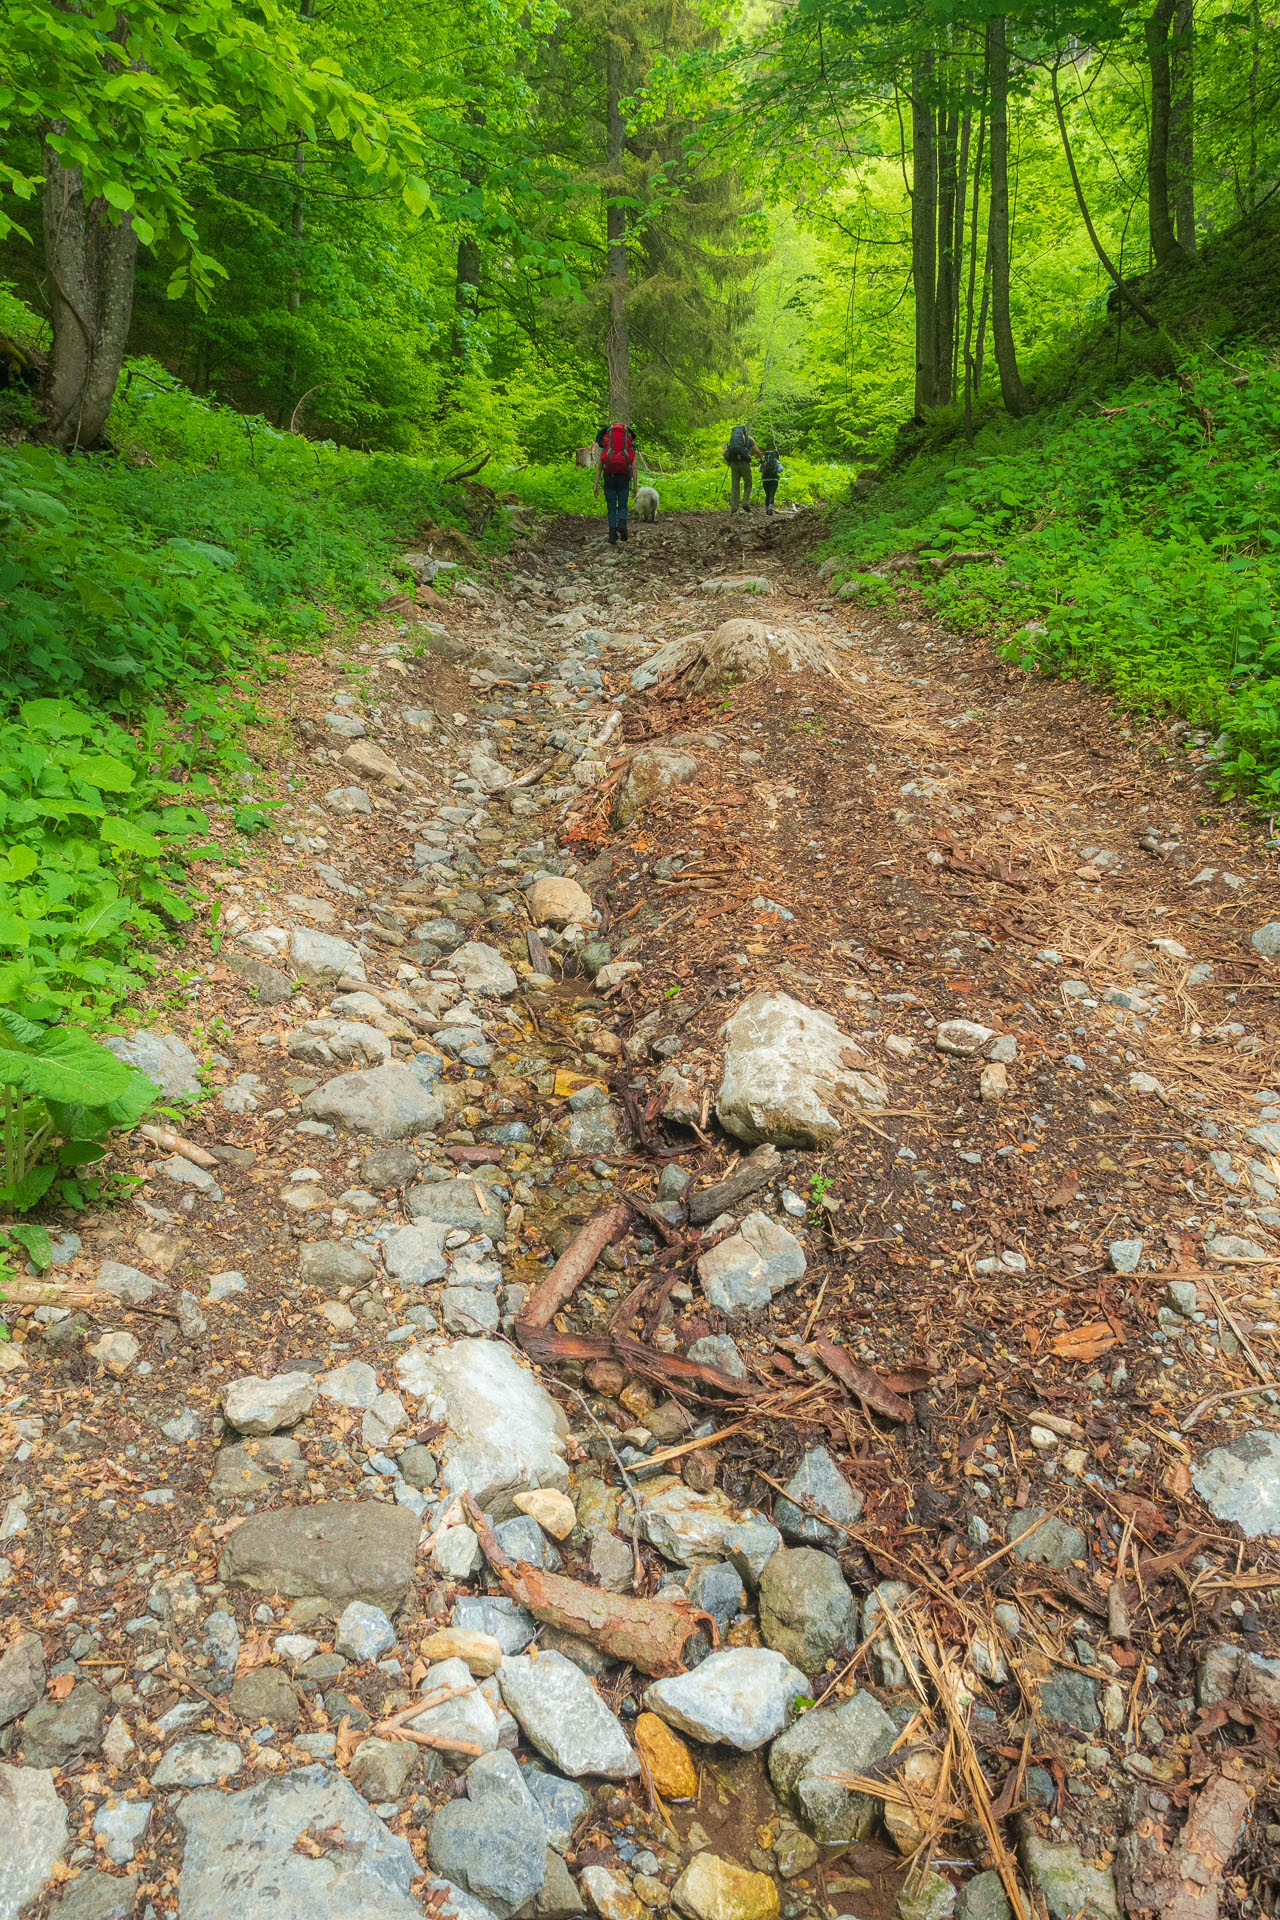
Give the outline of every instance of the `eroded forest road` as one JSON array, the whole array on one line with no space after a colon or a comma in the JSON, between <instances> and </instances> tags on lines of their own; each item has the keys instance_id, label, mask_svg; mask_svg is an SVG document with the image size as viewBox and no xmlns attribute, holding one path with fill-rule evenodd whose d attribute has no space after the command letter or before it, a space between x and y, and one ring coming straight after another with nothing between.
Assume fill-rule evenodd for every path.
<instances>
[{"instance_id":1,"label":"eroded forest road","mask_svg":"<svg viewBox=\"0 0 1280 1920\"><path fill-rule=\"evenodd\" d=\"M982 644L829 598L808 551L812 522L671 515L610 551L597 521L557 521L483 583L395 604L349 648L298 667L263 750L294 779L284 839L215 874L222 915L136 1013L127 1050L167 1080L179 1142L131 1140L136 1200L60 1243L56 1301L20 1319L3 1380L0 1915L355 1916L638 1920L673 1905L692 1920L1025 1914L1205 1916L1276 1911L1280 1415L1275 1396L1280 1157L1276 976L1280 889L1260 835L1206 798L1200 751L1124 721L1097 695L1012 674ZM631 675L661 646L736 621L718 644L829 657L835 671Z\"/></svg>"}]
</instances>

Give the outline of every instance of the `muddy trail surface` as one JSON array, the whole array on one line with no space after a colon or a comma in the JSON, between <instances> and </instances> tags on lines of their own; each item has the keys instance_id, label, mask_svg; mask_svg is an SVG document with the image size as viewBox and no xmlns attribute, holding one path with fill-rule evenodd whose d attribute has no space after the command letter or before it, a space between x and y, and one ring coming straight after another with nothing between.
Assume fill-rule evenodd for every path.
<instances>
[{"instance_id":1,"label":"muddy trail surface","mask_svg":"<svg viewBox=\"0 0 1280 1920\"><path fill-rule=\"evenodd\" d=\"M298 664L260 751L290 782L280 838L209 876L220 909L115 1043L165 1086L169 1127L125 1142L132 1203L61 1234L47 1284L10 1313L0 1418L0 1917L149 1915L640 1920L673 1907L691 1920L1255 1914L1276 1911L1280 1445L1276 1337L1280 1100L1275 989L1280 893L1263 840L1206 798L1206 740L1130 724L1101 696L1012 674L981 643L835 598L810 555L816 522L672 514L609 549L597 521L551 521L493 570L432 590L443 546L412 561L424 584L342 648Z\"/></svg>"}]
</instances>

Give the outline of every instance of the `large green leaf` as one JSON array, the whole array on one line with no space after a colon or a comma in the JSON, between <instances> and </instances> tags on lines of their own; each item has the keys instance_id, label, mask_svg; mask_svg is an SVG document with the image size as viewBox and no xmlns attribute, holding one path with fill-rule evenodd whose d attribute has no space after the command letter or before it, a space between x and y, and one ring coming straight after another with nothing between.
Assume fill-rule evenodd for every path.
<instances>
[{"instance_id":1,"label":"large green leaf","mask_svg":"<svg viewBox=\"0 0 1280 1920\"><path fill-rule=\"evenodd\" d=\"M105 792L118 793L128 792L135 784L135 774L125 763L108 754L87 754L77 757L71 764L69 770L73 775Z\"/></svg>"},{"instance_id":2,"label":"large green leaf","mask_svg":"<svg viewBox=\"0 0 1280 1920\"><path fill-rule=\"evenodd\" d=\"M0 1052L0 1074L13 1078L13 1062L24 1062L20 1078L13 1080L27 1092L52 1101L100 1107L126 1094L137 1072L81 1029L67 1026L49 1031L38 1044L39 1050L17 1054Z\"/></svg>"},{"instance_id":3,"label":"large green leaf","mask_svg":"<svg viewBox=\"0 0 1280 1920\"><path fill-rule=\"evenodd\" d=\"M123 852L151 858L161 857L165 852L164 844L155 836L128 819L120 816L108 815L101 820L100 832L102 840Z\"/></svg>"}]
</instances>

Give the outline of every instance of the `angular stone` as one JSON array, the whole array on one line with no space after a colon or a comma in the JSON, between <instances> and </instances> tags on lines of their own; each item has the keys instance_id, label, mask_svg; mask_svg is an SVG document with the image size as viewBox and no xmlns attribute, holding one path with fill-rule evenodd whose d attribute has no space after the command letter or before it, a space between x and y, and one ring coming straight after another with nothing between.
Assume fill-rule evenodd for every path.
<instances>
[{"instance_id":1,"label":"angular stone","mask_svg":"<svg viewBox=\"0 0 1280 1920\"><path fill-rule=\"evenodd\" d=\"M558 1853L548 1845L545 1857L545 1876L543 1885L533 1902L533 1920L576 1920L586 1909L565 1863Z\"/></svg>"},{"instance_id":2,"label":"angular stone","mask_svg":"<svg viewBox=\"0 0 1280 1920\"><path fill-rule=\"evenodd\" d=\"M597 1865L589 1865L583 1869L580 1877L582 1890L587 1896L595 1913L603 1920L645 1920L646 1911L632 1889L625 1874L620 1869Z\"/></svg>"},{"instance_id":3,"label":"angular stone","mask_svg":"<svg viewBox=\"0 0 1280 1920\"><path fill-rule=\"evenodd\" d=\"M498 1332L502 1312L494 1294L472 1287L444 1287L440 1299L441 1321L446 1332L463 1335L480 1336Z\"/></svg>"},{"instance_id":4,"label":"angular stone","mask_svg":"<svg viewBox=\"0 0 1280 1920\"><path fill-rule=\"evenodd\" d=\"M640 1766L626 1738L622 1725L576 1666L559 1653L549 1652L508 1657L499 1670L498 1680L504 1702L531 1742L562 1772L574 1778L587 1773L612 1780L630 1779Z\"/></svg>"},{"instance_id":5,"label":"angular stone","mask_svg":"<svg viewBox=\"0 0 1280 1920\"><path fill-rule=\"evenodd\" d=\"M499 1746L499 1724L490 1702L461 1659L451 1658L430 1666L420 1690L425 1697L443 1688L463 1688L467 1690L422 1711L407 1722L413 1729L446 1739L467 1742L486 1754ZM454 1758L455 1767L466 1763L459 1758Z\"/></svg>"},{"instance_id":6,"label":"angular stone","mask_svg":"<svg viewBox=\"0 0 1280 1920\"><path fill-rule=\"evenodd\" d=\"M341 1367L319 1377L319 1392L323 1397L345 1407L362 1410L368 1408L379 1395L377 1373L366 1362L352 1361Z\"/></svg>"},{"instance_id":7,"label":"angular stone","mask_svg":"<svg viewBox=\"0 0 1280 1920\"><path fill-rule=\"evenodd\" d=\"M231 1741L213 1735L193 1734L178 1740L165 1753L151 1774L152 1786L159 1788L196 1788L210 1786L235 1776L243 1766L242 1750Z\"/></svg>"},{"instance_id":8,"label":"angular stone","mask_svg":"<svg viewBox=\"0 0 1280 1920\"><path fill-rule=\"evenodd\" d=\"M611 823L616 830L627 826L639 808L661 792L694 779L698 772L698 762L692 755L673 747L652 746L642 748L634 754L616 790L611 810Z\"/></svg>"},{"instance_id":9,"label":"angular stone","mask_svg":"<svg viewBox=\"0 0 1280 1920\"><path fill-rule=\"evenodd\" d=\"M365 1410L361 1430L362 1444L371 1451L383 1450L407 1423L408 1418L405 1408L397 1395L391 1392L384 1392L376 1395Z\"/></svg>"},{"instance_id":10,"label":"angular stone","mask_svg":"<svg viewBox=\"0 0 1280 1920\"><path fill-rule=\"evenodd\" d=\"M118 1035L104 1037L103 1044L119 1059L136 1068L160 1088L166 1100L171 1101L200 1097L199 1062L192 1049L175 1036L146 1030L139 1030L127 1037Z\"/></svg>"},{"instance_id":11,"label":"angular stone","mask_svg":"<svg viewBox=\"0 0 1280 1920\"><path fill-rule=\"evenodd\" d=\"M455 1601L450 1618L452 1627L463 1631L488 1635L497 1640L504 1654L520 1654L531 1642L537 1633L537 1624L527 1610L504 1595L488 1596L461 1596Z\"/></svg>"},{"instance_id":12,"label":"angular stone","mask_svg":"<svg viewBox=\"0 0 1280 1920\"><path fill-rule=\"evenodd\" d=\"M380 1608L356 1600L345 1608L337 1624L334 1651L360 1664L370 1664L390 1652L396 1644L396 1632L387 1616Z\"/></svg>"},{"instance_id":13,"label":"angular stone","mask_svg":"<svg viewBox=\"0 0 1280 1920\"><path fill-rule=\"evenodd\" d=\"M577 1825L590 1805L590 1795L574 1782L548 1772L535 1762L521 1763L521 1773L532 1797L542 1813L550 1846L562 1851L568 1846Z\"/></svg>"},{"instance_id":14,"label":"angular stone","mask_svg":"<svg viewBox=\"0 0 1280 1920\"><path fill-rule=\"evenodd\" d=\"M68 1836L67 1812L56 1790L51 1770L31 1766L17 1767L0 1764L0 1920L15 1920L40 1894L65 1850Z\"/></svg>"},{"instance_id":15,"label":"angular stone","mask_svg":"<svg viewBox=\"0 0 1280 1920\"><path fill-rule=\"evenodd\" d=\"M374 1276L375 1268L366 1255L353 1248L334 1242L318 1242L302 1245L299 1257L300 1278L307 1284L326 1287L363 1286Z\"/></svg>"},{"instance_id":16,"label":"angular stone","mask_svg":"<svg viewBox=\"0 0 1280 1920\"><path fill-rule=\"evenodd\" d=\"M289 1436L271 1435L238 1444L223 1445L216 1454L209 1489L214 1498L243 1498L278 1487L284 1480L305 1478L306 1467L299 1444Z\"/></svg>"},{"instance_id":17,"label":"angular stone","mask_svg":"<svg viewBox=\"0 0 1280 1920\"><path fill-rule=\"evenodd\" d=\"M686 1565L723 1558L725 1535L742 1519L742 1512L718 1489L703 1493L674 1480L641 1497L640 1534L670 1561Z\"/></svg>"},{"instance_id":18,"label":"angular stone","mask_svg":"<svg viewBox=\"0 0 1280 1920\"><path fill-rule=\"evenodd\" d=\"M1280 1433L1258 1428L1207 1454L1193 1473L1193 1486L1213 1515L1223 1521L1238 1523L1247 1538L1280 1534Z\"/></svg>"},{"instance_id":19,"label":"angular stone","mask_svg":"<svg viewBox=\"0 0 1280 1920\"><path fill-rule=\"evenodd\" d=\"M365 1154L360 1163L359 1178L365 1187L378 1191L403 1188L415 1179L420 1169L420 1162L411 1150L405 1146L391 1145L386 1147L376 1148Z\"/></svg>"},{"instance_id":20,"label":"angular stone","mask_svg":"<svg viewBox=\"0 0 1280 1920\"><path fill-rule=\"evenodd\" d=\"M538 1489L515 1495L513 1503L518 1511L532 1517L543 1530L556 1540L565 1540L573 1530L576 1520L576 1513L571 1500L565 1495L552 1489Z\"/></svg>"},{"instance_id":21,"label":"angular stone","mask_svg":"<svg viewBox=\"0 0 1280 1920\"><path fill-rule=\"evenodd\" d=\"M837 1546L843 1544L848 1536L841 1529L855 1525L862 1512L864 1497L839 1472L826 1449L819 1447L807 1451L786 1487L786 1495L774 1500L774 1522L787 1538L808 1544Z\"/></svg>"},{"instance_id":22,"label":"angular stone","mask_svg":"<svg viewBox=\"0 0 1280 1920\"><path fill-rule=\"evenodd\" d=\"M496 949L484 943L472 941L457 947L449 959L449 969L470 993L503 997L516 991L518 979L513 969Z\"/></svg>"},{"instance_id":23,"label":"angular stone","mask_svg":"<svg viewBox=\"0 0 1280 1920\"><path fill-rule=\"evenodd\" d=\"M1012 1920L1012 1913L999 1874L992 1869L975 1876L959 1889L955 1910L955 1920Z\"/></svg>"},{"instance_id":24,"label":"angular stone","mask_svg":"<svg viewBox=\"0 0 1280 1920\"><path fill-rule=\"evenodd\" d=\"M410 1065L393 1060L384 1065L337 1076L307 1095L303 1103L306 1114L384 1141L416 1136L440 1126L444 1118L443 1101L427 1090Z\"/></svg>"},{"instance_id":25,"label":"angular stone","mask_svg":"<svg viewBox=\"0 0 1280 1920\"><path fill-rule=\"evenodd\" d=\"M336 981L346 974L365 979L365 964L357 948L345 940L310 928L294 928L289 934L288 948L290 961L295 973L306 982L319 983Z\"/></svg>"},{"instance_id":26,"label":"angular stone","mask_svg":"<svg viewBox=\"0 0 1280 1920\"><path fill-rule=\"evenodd\" d=\"M669 1801L696 1797L698 1785L697 1769L686 1743L653 1712L639 1714L635 1724L636 1744L656 1791L661 1798Z\"/></svg>"},{"instance_id":27,"label":"angular stone","mask_svg":"<svg viewBox=\"0 0 1280 1920\"><path fill-rule=\"evenodd\" d=\"M153 1803L144 1799L121 1798L100 1807L93 1817L93 1831L114 1865L128 1865L144 1836L153 1810Z\"/></svg>"},{"instance_id":28,"label":"angular stone","mask_svg":"<svg viewBox=\"0 0 1280 1920\"><path fill-rule=\"evenodd\" d=\"M673 1905L694 1920L775 1920L779 1912L779 1897L775 1881L768 1875L748 1870L705 1849L696 1853L672 1888Z\"/></svg>"},{"instance_id":29,"label":"angular stone","mask_svg":"<svg viewBox=\"0 0 1280 1920\"><path fill-rule=\"evenodd\" d=\"M339 763L356 774L363 774L375 783L384 783L393 788L403 787L406 783L405 776L394 760L382 749L369 740L359 739L343 752Z\"/></svg>"},{"instance_id":30,"label":"angular stone","mask_svg":"<svg viewBox=\"0 0 1280 1920\"><path fill-rule=\"evenodd\" d=\"M727 1335L705 1335L690 1345L687 1357L700 1364L710 1364L733 1379L743 1380L747 1378L747 1371L736 1343Z\"/></svg>"},{"instance_id":31,"label":"angular stone","mask_svg":"<svg viewBox=\"0 0 1280 1920\"><path fill-rule=\"evenodd\" d=\"M78 1874L49 1908L47 1920L129 1920L136 1907L139 1881L137 1875L120 1876L90 1868Z\"/></svg>"},{"instance_id":32,"label":"angular stone","mask_svg":"<svg viewBox=\"0 0 1280 1920\"><path fill-rule=\"evenodd\" d=\"M781 1549L770 1558L760 1579L759 1594L761 1638L809 1676L819 1674L851 1637L856 1637L857 1605L833 1557L811 1548Z\"/></svg>"},{"instance_id":33,"label":"angular stone","mask_svg":"<svg viewBox=\"0 0 1280 1920\"><path fill-rule=\"evenodd\" d=\"M35 1633L21 1633L10 1645L0 1660L0 1727L5 1726L34 1707L42 1697L45 1689L46 1673L42 1642Z\"/></svg>"},{"instance_id":34,"label":"angular stone","mask_svg":"<svg viewBox=\"0 0 1280 1920\"><path fill-rule=\"evenodd\" d=\"M227 1583L290 1596L321 1596L342 1607L354 1600L365 1600L392 1615L402 1603L413 1581L420 1520L410 1511L383 1501L324 1502L306 1507L251 1515L223 1543L218 1576Z\"/></svg>"},{"instance_id":35,"label":"angular stone","mask_svg":"<svg viewBox=\"0 0 1280 1920\"><path fill-rule=\"evenodd\" d=\"M970 1057L980 1054L995 1037L995 1031L981 1024L964 1019L955 1019L942 1022L936 1030L935 1043L939 1051L962 1057Z\"/></svg>"},{"instance_id":36,"label":"angular stone","mask_svg":"<svg viewBox=\"0 0 1280 1920\"><path fill-rule=\"evenodd\" d=\"M291 1058L324 1067L347 1065L359 1067L381 1064L391 1057L391 1041L376 1027L362 1021L338 1018L326 1015L307 1021L287 1037L287 1052Z\"/></svg>"},{"instance_id":37,"label":"angular stone","mask_svg":"<svg viewBox=\"0 0 1280 1920\"><path fill-rule=\"evenodd\" d=\"M1203 1657L1197 1672L1197 1701L1204 1706L1218 1706L1235 1697L1274 1719L1280 1719L1280 1658L1264 1656L1233 1642L1219 1642L1209 1648Z\"/></svg>"},{"instance_id":38,"label":"angular stone","mask_svg":"<svg viewBox=\"0 0 1280 1920\"><path fill-rule=\"evenodd\" d=\"M928 1870L899 1889L895 1904L896 1920L951 1920L956 1905L956 1890L953 1883L934 1870Z\"/></svg>"},{"instance_id":39,"label":"angular stone","mask_svg":"<svg viewBox=\"0 0 1280 1920\"><path fill-rule=\"evenodd\" d=\"M1046 1517L1039 1508L1016 1509L1011 1515L1008 1524L1008 1538L1012 1540L1034 1525L1035 1529L1013 1549L1013 1557L1019 1561L1052 1565L1065 1570L1085 1556L1086 1542L1083 1533L1056 1517Z\"/></svg>"},{"instance_id":40,"label":"angular stone","mask_svg":"<svg viewBox=\"0 0 1280 1920\"><path fill-rule=\"evenodd\" d=\"M364 789L356 785L352 785L328 790L323 798L330 810L341 815L371 815L373 810L372 803ZM353 717L345 725L351 729L363 730L363 724Z\"/></svg>"},{"instance_id":41,"label":"angular stone","mask_svg":"<svg viewBox=\"0 0 1280 1920\"><path fill-rule=\"evenodd\" d=\"M845 1788L834 1775L865 1774L891 1750L899 1730L871 1693L862 1690L833 1707L817 1709L803 1715L775 1741L769 1756L769 1774L776 1793L789 1804L818 1842L846 1844L867 1838L875 1821L879 1806L871 1797Z\"/></svg>"},{"instance_id":42,"label":"angular stone","mask_svg":"<svg viewBox=\"0 0 1280 1920\"><path fill-rule=\"evenodd\" d=\"M744 1598L742 1578L737 1569L727 1560L707 1565L697 1566L686 1580L685 1587L691 1604L712 1616L722 1642L743 1603Z\"/></svg>"},{"instance_id":43,"label":"angular stone","mask_svg":"<svg viewBox=\"0 0 1280 1920\"><path fill-rule=\"evenodd\" d=\"M497 1672L504 1656L503 1648L494 1635L451 1627L434 1631L421 1644L419 1651L430 1663L453 1659L462 1659L473 1676L487 1677Z\"/></svg>"},{"instance_id":44,"label":"angular stone","mask_svg":"<svg viewBox=\"0 0 1280 1920\"><path fill-rule=\"evenodd\" d=\"M768 1305L776 1293L803 1276L807 1263L802 1244L784 1227L759 1211L746 1215L739 1231L698 1258L697 1274L710 1303L728 1316Z\"/></svg>"},{"instance_id":45,"label":"angular stone","mask_svg":"<svg viewBox=\"0 0 1280 1920\"><path fill-rule=\"evenodd\" d=\"M419 1751L414 1745L400 1740L384 1740L372 1737L361 1742L353 1754L348 1773L349 1780L372 1806L399 1800L417 1766Z\"/></svg>"},{"instance_id":46,"label":"angular stone","mask_svg":"<svg viewBox=\"0 0 1280 1920\"><path fill-rule=\"evenodd\" d=\"M420 1222L394 1229L386 1235L383 1244L383 1256L388 1274L408 1285L424 1285L442 1278L448 1270L444 1244L449 1228L430 1222Z\"/></svg>"},{"instance_id":47,"label":"angular stone","mask_svg":"<svg viewBox=\"0 0 1280 1920\"><path fill-rule=\"evenodd\" d=\"M100 1263L94 1283L99 1290L131 1304L143 1304L166 1294L169 1290L166 1283L126 1264L108 1260Z\"/></svg>"},{"instance_id":48,"label":"angular stone","mask_svg":"<svg viewBox=\"0 0 1280 1920\"><path fill-rule=\"evenodd\" d=\"M309 1413L318 1395L314 1377L304 1370L269 1377L243 1376L226 1384L221 1393L223 1414L229 1425L244 1435L264 1436L294 1425Z\"/></svg>"},{"instance_id":49,"label":"angular stone","mask_svg":"<svg viewBox=\"0 0 1280 1920\"><path fill-rule=\"evenodd\" d=\"M652 1682L644 1694L646 1706L677 1730L707 1743L721 1742L751 1752L781 1732L787 1722L792 1701L809 1690L807 1678L776 1651L762 1648L734 1648L713 1653L690 1672Z\"/></svg>"},{"instance_id":50,"label":"angular stone","mask_svg":"<svg viewBox=\"0 0 1280 1920\"><path fill-rule=\"evenodd\" d=\"M1076 1847L1068 1843L1056 1844L1028 1834L1021 1846L1023 1865L1033 1888L1043 1898L1051 1920L1120 1920L1121 1913L1116 1894L1114 1876L1110 1868L1098 1869L1087 1864Z\"/></svg>"},{"instance_id":51,"label":"angular stone","mask_svg":"<svg viewBox=\"0 0 1280 1920\"><path fill-rule=\"evenodd\" d=\"M431 1817L428 1842L430 1862L437 1873L465 1887L502 1920L507 1918L539 1891L546 1874L546 1830L540 1814L533 1808L488 1793L480 1801L454 1800L445 1804Z\"/></svg>"},{"instance_id":52,"label":"angular stone","mask_svg":"<svg viewBox=\"0 0 1280 1920\"><path fill-rule=\"evenodd\" d=\"M758 1586L765 1567L772 1555L782 1547L782 1535L770 1522L762 1518L750 1518L739 1522L725 1532L720 1547L747 1587L753 1590Z\"/></svg>"},{"instance_id":53,"label":"angular stone","mask_svg":"<svg viewBox=\"0 0 1280 1920\"><path fill-rule=\"evenodd\" d=\"M1082 1735L1096 1732L1101 1724L1097 1703L1095 1684L1089 1676L1068 1670L1061 1670L1043 1679L1040 1692L1042 1714L1049 1722L1067 1726Z\"/></svg>"},{"instance_id":54,"label":"angular stone","mask_svg":"<svg viewBox=\"0 0 1280 1920\"><path fill-rule=\"evenodd\" d=\"M227 1697L231 1713L249 1730L267 1723L285 1732L295 1732L301 1721L301 1710L297 1694L281 1667L262 1666L249 1669L237 1677Z\"/></svg>"},{"instance_id":55,"label":"angular stone","mask_svg":"<svg viewBox=\"0 0 1280 1920\"><path fill-rule=\"evenodd\" d=\"M73 1759L99 1752L110 1703L106 1695L90 1683L78 1682L62 1702L49 1701L31 1708L22 1722L21 1749L25 1765L33 1768L64 1767Z\"/></svg>"},{"instance_id":56,"label":"angular stone","mask_svg":"<svg viewBox=\"0 0 1280 1920\"><path fill-rule=\"evenodd\" d=\"M752 1144L769 1140L779 1146L822 1148L830 1146L843 1130L837 1112L842 1102L867 1111L888 1106L888 1090L883 1080L850 1064L864 1058L859 1048L826 1013L807 1007L785 994L760 990L749 997L719 1031L725 1048L725 1066L715 1111L728 1132Z\"/></svg>"},{"instance_id":57,"label":"angular stone","mask_svg":"<svg viewBox=\"0 0 1280 1920\"><path fill-rule=\"evenodd\" d=\"M236 1913L259 1920L387 1920L422 1920L422 1909L408 1891L419 1870L407 1842L393 1835L341 1773L318 1765L288 1771L238 1793L196 1792L179 1801L173 1812L186 1834L179 1893L181 1920L224 1920ZM296 1844L304 1832L314 1835L341 1830L342 1845L311 1857Z\"/></svg>"},{"instance_id":58,"label":"angular stone","mask_svg":"<svg viewBox=\"0 0 1280 1920\"><path fill-rule=\"evenodd\" d=\"M229 970L243 981L254 994L260 1006L273 1006L285 1004L293 997L293 983L287 975L255 955L233 952L222 955Z\"/></svg>"},{"instance_id":59,"label":"angular stone","mask_svg":"<svg viewBox=\"0 0 1280 1920\"><path fill-rule=\"evenodd\" d=\"M410 1188L405 1195L406 1208L413 1218L432 1222L447 1229L461 1229L473 1234L484 1234L496 1241L505 1234L505 1216L498 1192L467 1176L451 1177L432 1177Z\"/></svg>"},{"instance_id":60,"label":"angular stone","mask_svg":"<svg viewBox=\"0 0 1280 1920\"><path fill-rule=\"evenodd\" d=\"M513 1494L544 1485L566 1491L569 1477L563 1449L570 1428L562 1409L506 1346L496 1341L460 1339L445 1347L411 1349L399 1358L396 1371L401 1390L426 1400L421 1416L447 1430L439 1448L441 1485L450 1496L467 1489L484 1510L501 1519L514 1513Z\"/></svg>"}]
</instances>

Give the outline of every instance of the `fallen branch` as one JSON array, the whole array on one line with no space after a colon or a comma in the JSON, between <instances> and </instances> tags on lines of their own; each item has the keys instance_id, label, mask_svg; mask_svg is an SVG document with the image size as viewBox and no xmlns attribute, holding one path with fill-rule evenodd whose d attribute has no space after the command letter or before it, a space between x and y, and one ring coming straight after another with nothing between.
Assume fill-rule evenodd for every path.
<instances>
[{"instance_id":1,"label":"fallen branch","mask_svg":"<svg viewBox=\"0 0 1280 1920\"><path fill-rule=\"evenodd\" d=\"M474 476L486 465L492 456L488 451L472 465L463 467L443 477L438 484L442 486L454 484Z\"/></svg>"},{"instance_id":2,"label":"fallen branch","mask_svg":"<svg viewBox=\"0 0 1280 1920\"><path fill-rule=\"evenodd\" d=\"M546 1328L590 1273L604 1249L622 1236L631 1219L631 1211L626 1201L620 1201L585 1223L526 1304L517 1322L517 1334L527 1351L532 1351L524 1337L524 1330Z\"/></svg>"},{"instance_id":3,"label":"fallen branch","mask_svg":"<svg viewBox=\"0 0 1280 1920\"><path fill-rule=\"evenodd\" d=\"M723 1180L690 1195L688 1201L688 1216L692 1224L703 1225L735 1206L742 1198L764 1186L782 1172L781 1157L776 1147L767 1143L757 1147L735 1171Z\"/></svg>"},{"instance_id":4,"label":"fallen branch","mask_svg":"<svg viewBox=\"0 0 1280 1920\"><path fill-rule=\"evenodd\" d=\"M532 785L544 774L553 767L556 755L552 755L534 765L502 786L491 791L490 798L495 798L512 791Z\"/></svg>"},{"instance_id":5,"label":"fallen branch","mask_svg":"<svg viewBox=\"0 0 1280 1920\"><path fill-rule=\"evenodd\" d=\"M463 1495L470 1522L506 1593L542 1623L587 1639L595 1648L652 1676L666 1677L686 1671L682 1649L706 1622L715 1641L717 1631L710 1615L692 1607L684 1596L651 1599L613 1593L510 1559L499 1545L488 1520L469 1493Z\"/></svg>"},{"instance_id":6,"label":"fallen branch","mask_svg":"<svg viewBox=\"0 0 1280 1920\"><path fill-rule=\"evenodd\" d=\"M514 1328L520 1344L533 1360L541 1362L615 1360L628 1372L650 1379L676 1397L744 1399L756 1397L758 1390L745 1381L736 1380L712 1366L675 1355L666 1355L632 1339L560 1333L517 1317Z\"/></svg>"},{"instance_id":7,"label":"fallen branch","mask_svg":"<svg viewBox=\"0 0 1280 1920\"><path fill-rule=\"evenodd\" d=\"M179 1154L201 1168L212 1169L219 1164L214 1155L172 1129L151 1125L143 1125L138 1129L143 1138L164 1151Z\"/></svg>"}]
</instances>

